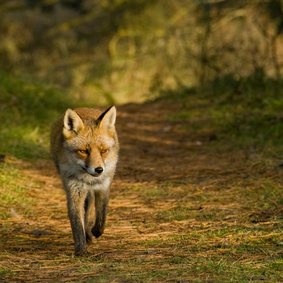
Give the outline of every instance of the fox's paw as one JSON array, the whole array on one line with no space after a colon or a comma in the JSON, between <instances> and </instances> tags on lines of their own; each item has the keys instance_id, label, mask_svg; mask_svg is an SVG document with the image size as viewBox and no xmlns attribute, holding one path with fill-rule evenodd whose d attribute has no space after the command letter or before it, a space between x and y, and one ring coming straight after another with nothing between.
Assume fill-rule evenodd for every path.
<instances>
[{"instance_id":1,"label":"fox's paw","mask_svg":"<svg viewBox=\"0 0 283 283\"><path fill-rule=\"evenodd\" d=\"M80 256L87 255L87 248L86 244L82 245L75 245L75 256Z\"/></svg>"},{"instance_id":2,"label":"fox's paw","mask_svg":"<svg viewBox=\"0 0 283 283\"><path fill-rule=\"evenodd\" d=\"M96 238L100 237L103 233L104 232L104 228L100 227L98 227L94 226L91 231L93 235L94 237L95 235L95 239Z\"/></svg>"},{"instance_id":3,"label":"fox's paw","mask_svg":"<svg viewBox=\"0 0 283 283\"><path fill-rule=\"evenodd\" d=\"M88 253L87 249L82 249L78 250L80 249L75 249L75 256L87 256L88 254Z\"/></svg>"}]
</instances>

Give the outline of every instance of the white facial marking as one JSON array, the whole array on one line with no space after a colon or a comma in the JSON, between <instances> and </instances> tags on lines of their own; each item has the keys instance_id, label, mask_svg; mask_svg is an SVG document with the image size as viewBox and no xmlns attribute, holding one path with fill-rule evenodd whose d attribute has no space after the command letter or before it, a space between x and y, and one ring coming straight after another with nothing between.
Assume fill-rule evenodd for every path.
<instances>
[{"instance_id":1,"label":"white facial marking","mask_svg":"<svg viewBox=\"0 0 283 283\"><path fill-rule=\"evenodd\" d=\"M77 164L83 167L85 167L85 162L81 159L77 159Z\"/></svg>"}]
</instances>

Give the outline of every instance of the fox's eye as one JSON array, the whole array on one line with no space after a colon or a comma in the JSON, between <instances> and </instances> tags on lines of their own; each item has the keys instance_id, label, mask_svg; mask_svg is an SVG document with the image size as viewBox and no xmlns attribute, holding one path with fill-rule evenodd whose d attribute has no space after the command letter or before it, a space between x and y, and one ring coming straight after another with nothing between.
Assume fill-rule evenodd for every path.
<instances>
[{"instance_id":1,"label":"fox's eye","mask_svg":"<svg viewBox=\"0 0 283 283\"><path fill-rule=\"evenodd\" d=\"M101 154L105 154L109 152L109 149L107 149L103 148L105 149L101 149Z\"/></svg>"},{"instance_id":2,"label":"fox's eye","mask_svg":"<svg viewBox=\"0 0 283 283\"><path fill-rule=\"evenodd\" d=\"M84 155L88 154L88 150L80 149L82 150L77 150L77 154L78 153L82 155Z\"/></svg>"}]
</instances>

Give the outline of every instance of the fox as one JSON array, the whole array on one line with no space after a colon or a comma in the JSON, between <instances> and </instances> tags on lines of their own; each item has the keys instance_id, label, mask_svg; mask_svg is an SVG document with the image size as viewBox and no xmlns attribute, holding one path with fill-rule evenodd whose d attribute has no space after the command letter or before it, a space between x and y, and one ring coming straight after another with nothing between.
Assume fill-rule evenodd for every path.
<instances>
[{"instance_id":1,"label":"fox","mask_svg":"<svg viewBox=\"0 0 283 283\"><path fill-rule=\"evenodd\" d=\"M103 234L105 227L110 190L117 164L119 151L119 143L117 133L115 128L116 116L116 107L112 106L103 112L97 109L91 108L85 108L67 109L64 114L55 122L52 128L50 138L50 147L51 155L63 184L63 187L66 194L67 208L69 218L74 242L74 252L76 256L87 254L87 247L92 241L93 235L96 239Z\"/></svg>"}]
</instances>

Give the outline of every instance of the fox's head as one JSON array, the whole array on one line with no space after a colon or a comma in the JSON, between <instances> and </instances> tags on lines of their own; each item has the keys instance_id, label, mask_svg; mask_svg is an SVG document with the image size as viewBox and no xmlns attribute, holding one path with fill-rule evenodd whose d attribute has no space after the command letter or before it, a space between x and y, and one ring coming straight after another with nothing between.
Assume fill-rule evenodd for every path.
<instances>
[{"instance_id":1,"label":"fox's head","mask_svg":"<svg viewBox=\"0 0 283 283\"><path fill-rule=\"evenodd\" d=\"M116 114L116 108L113 106L101 113L97 110L86 108L79 108L74 110L68 109L65 113L63 121L63 130L62 132L64 141L63 145L65 153L66 171L68 171L68 175L79 179L87 183L96 183L108 177L113 177L118 157L119 144L115 128Z\"/></svg>"}]
</instances>

